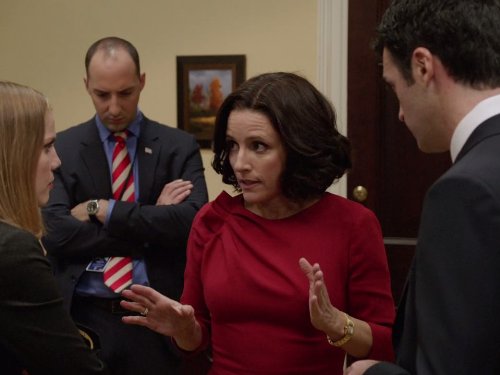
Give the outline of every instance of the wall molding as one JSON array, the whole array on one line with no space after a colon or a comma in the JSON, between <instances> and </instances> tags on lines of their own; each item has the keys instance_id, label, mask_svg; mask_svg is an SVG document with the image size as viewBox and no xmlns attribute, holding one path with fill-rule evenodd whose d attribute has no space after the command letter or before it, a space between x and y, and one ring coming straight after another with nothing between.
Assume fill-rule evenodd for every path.
<instances>
[{"instance_id":1,"label":"wall molding","mask_svg":"<svg viewBox=\"0 0 500 375\"><path fill-rule=\"evenodd\" d=\"M337 125L339 130L342 134L347 135L347 64L348 0L317 0L318 8L318 23L317 49L318 53L317 60L317 75L318 89L334 104L337 114ZM332 186L328 190L338 195L346 196L347 186L346 176Z\"/></svg>"}]
</instances>

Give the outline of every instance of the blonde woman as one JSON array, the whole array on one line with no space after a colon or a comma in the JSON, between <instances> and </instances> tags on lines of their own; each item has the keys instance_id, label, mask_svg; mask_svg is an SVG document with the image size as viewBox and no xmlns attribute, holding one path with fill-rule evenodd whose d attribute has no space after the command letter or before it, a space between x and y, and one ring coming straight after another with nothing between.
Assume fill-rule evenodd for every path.
<instances>
[{"instance_id":1,"label":"blonde woman","mask_svg":"<svg viewBox=\"0 0 500 375\"><path fill-rule=\"evenodd\" d=\"M52 184L54 170L60 166L60 161L54 148L55 132L53 116L46 98L40 93L28 87L13 83L0 81L0 313L0 373L5 374L99 374L104 372L103 365L90 351L67 313L63 310L62 299L58 293L51 269L39 240L44 231L39 207L47 203Z\"/></svg>"}]
</instances>

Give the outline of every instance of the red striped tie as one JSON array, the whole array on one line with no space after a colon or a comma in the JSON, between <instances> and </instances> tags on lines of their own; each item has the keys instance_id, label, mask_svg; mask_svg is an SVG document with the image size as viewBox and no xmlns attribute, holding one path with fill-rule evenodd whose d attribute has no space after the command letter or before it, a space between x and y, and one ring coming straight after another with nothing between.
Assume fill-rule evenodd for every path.
<instances>
[{"instance_id":1,"label":"red striped tie","mask_svg":"<svg viewBox=\"0 0 500 375\"><path fill-rule=\"evenodd\" d=\"M126 144L127 131L114 133L115 142L112 158L112 190L114 199L131 202L135 202L134 181L132 167ZM120 293L124 289L132 284L132 258L128 257L111 257L105 268L103 277L104 283L116 293Z\"/></svg>"}]
</instances>

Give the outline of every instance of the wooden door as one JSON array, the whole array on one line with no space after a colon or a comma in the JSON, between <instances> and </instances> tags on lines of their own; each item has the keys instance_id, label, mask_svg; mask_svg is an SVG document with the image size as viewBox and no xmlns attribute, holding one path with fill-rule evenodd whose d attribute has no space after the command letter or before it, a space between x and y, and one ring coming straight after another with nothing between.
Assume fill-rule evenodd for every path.
<instances>
[{"instance_id":1,"label":"wooden door","mask_svg":"<svg viewBox=\"0 0 500 375\"><path fill-rule=\"evenodd\" d=\"M428 155L419 151L416 142L405 125L398 120L399 105L395 96L382 80L382 68L379 59L371 47L377 25L391 0L349 0L348 43L348 111L347 117L348 135L352 143L353 151L353 167L347 176L348 198L357 200L353 192L356 187L366 189L367 197L362 203L374 211L381 223L391 273L393 294L398 302L408 268L414 253L423 199L428 188L450 165L449 153Z\"/></svg>"}]
</instances>

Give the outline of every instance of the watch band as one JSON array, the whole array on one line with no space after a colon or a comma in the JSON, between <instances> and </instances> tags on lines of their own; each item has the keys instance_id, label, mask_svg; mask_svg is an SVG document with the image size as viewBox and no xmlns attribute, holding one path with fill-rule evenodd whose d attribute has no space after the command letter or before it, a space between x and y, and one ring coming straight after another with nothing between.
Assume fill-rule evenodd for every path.
<instances>
[{"instance_id":1,"label":"watch band","mask_svg":"<svg viewBox=\"0 0 500 375\"><path fill-rule=\"evenodd\" d=\"M330 345L337 347L339 347L345 344L351 339L354 334L354 323L349 316L345 313L344 314L346 319L346 323L344 327L344 336L338 340L334 342L327 334L327 340Z\"/></svg>"}]
</instances>

